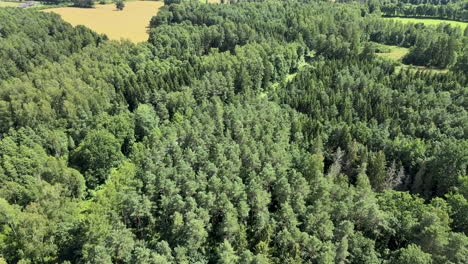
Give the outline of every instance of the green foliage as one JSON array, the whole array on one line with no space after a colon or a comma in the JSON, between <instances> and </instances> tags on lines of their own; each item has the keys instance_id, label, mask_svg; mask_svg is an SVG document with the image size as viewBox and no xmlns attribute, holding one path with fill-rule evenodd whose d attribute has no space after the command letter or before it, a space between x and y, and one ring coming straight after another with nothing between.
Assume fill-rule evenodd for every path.
<instances>
[{"instance_id":1,"label":"green foliage","mask_svg":"<svg viewBox=\"0 0 468 264\"><path fill-rule=\"evenodd\" d=\"M76 7L87 8L93 8L95 4L95 1L93 0L73 0L73 2Z\"/></svg>"},{"instance_id":2,"label":"green foliage","mask_svg":"<svg viewBox=\"0 0 468 264\"><path fill-rule=\"evenodd\" d=\"M69 24L61 20L60 16L52 13L42 13L16 8L0 8L0 19L2 22L0 29L0 59L2 63L0 66L0 79L6 79L21 76L23 73L32 71L35 67L48 61L52 62L56 62L63 56L69 56L87 46L95 46L103 40L103 37L82 26L74 28ZM7 127L13 124L6 123Z\"/></svg>"},{"instance_id":3,"label":"green foliage","mask_svg":"<svg viewBox=\"0 0 468 264\"><path fill-rule=\"evenodd\" d=\"M397 255L398 255L394 261L394 263L401 264L408 264L412 263L417 264L428 264L432 263L432 260L431 255L426 253L421 250L419 246L413 244L409 244L407 248L400 249L397 253Z\"/></svg>"},{"instance_id":4,"label":"green foliage","mask_svg":"<svg viewBox=\"0 0 468 264\"><path fill-rule=\"evenodd\" d=\"M118 1L116 1L115 4L117 9L121 11L124 9L125 5L124 1L120 0Z\"/></svg>"},{"instance_id":5,"label":"green foliage","mask_svg":"<svg viewBox=\"0 0 468 264\"><path fill-rule=\"evenodd\" d=\"M465 263L468 254L467 221L468 182L467 178L466 97L467 78L464 72L466 35L449 26L429 27L382 20L377 14L379 5L375 0L367 6L352 4L266 1L228 5L170 2L152 19L149 42L139 44L108 41L82 27L73 28L54 15L17 9L0 12L4 22L0 27L0 57L4 63L0 67L0 259L10 263L438 263ZM371 42L411 47L413 59L453 68L446 75L397 68L397 63L375 56ZM442 58L425 52L446 52Z\"/></svg>"},{"instance_id":6,"label":"green foliage","mask_svg":"<svg viewBox=\"0 0 468 264\"><path fill-rule=\"evenodd\" d=\"M459 232L463 232L468 235L468 223L466 220L468 216L468 201L467 196L459 193L449 193L447 196L447 203L451 206L450 214L453 221L451 225L454 230ZM465 177L465 183L467 178Z\"/></svg>"},{"instance_id":7,"label":"green foliage","mask_svg":"<svg viewBox=\"0 0 468 264\"><path fill-rule=\"evenodd\" d=\"M121 152L121 143L110 133L104 130L97 130L89 133L71 155L71 163L79 169L85 176L87 184L89 188L94 188L103 183L107 178L110 169L117 166L123 158L123 154Z\"/></svg>"},{"instance_id":8,"label":"green foliage","mask_svg":"<svg viewBox=\"0 0 468 264\"><path fill-rule=\"evenodd\" d=\"M447 68L453 66L457 60L457 54L460 49L460 45L457 39L444 36L434 40L429 39L425 38L417 41L415 46L411 48L409 53L403 58L403 62L410 64L430 66L433 66L441 68Z\"/></svg>"}]
</instances>

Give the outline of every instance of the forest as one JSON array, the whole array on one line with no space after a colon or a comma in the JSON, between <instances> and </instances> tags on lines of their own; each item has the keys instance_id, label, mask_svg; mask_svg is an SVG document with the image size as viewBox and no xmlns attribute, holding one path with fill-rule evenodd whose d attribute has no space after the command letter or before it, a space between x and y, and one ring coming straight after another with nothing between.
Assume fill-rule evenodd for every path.
<instances>
[{"instance_id":1,"label":"forest","mask_svg":"<svg viewBox=\"0 0 468 264\"><path fill-rule=\"evenodd\" d=\"M170 0L151 20L148 41L137 44L126 41L113 41L82 26L72 27L56 14L16 8L0 8L0 211L0 263L171 263L224 264L329 263L468 264L468 29L442 24L435 26L382 19L386 5L460 6L467 1L431 1L422 0L351 2L293 1L233 1L228 4L207 4L196 1ZM410 48L403 63L448 70L443 73L402 66L399 62L375 55L381 44Z\"/></svg>"}]
</instances>

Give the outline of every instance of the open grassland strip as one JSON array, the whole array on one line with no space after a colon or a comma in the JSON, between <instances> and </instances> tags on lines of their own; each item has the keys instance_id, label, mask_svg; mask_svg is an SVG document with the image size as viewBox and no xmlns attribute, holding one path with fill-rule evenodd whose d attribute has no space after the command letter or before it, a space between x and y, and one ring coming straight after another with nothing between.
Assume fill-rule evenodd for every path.
<instances>
[{"instance_id":1,"label":"open grassland strip","mask_svg":"<svg viewBox=\"0 0 468 264\"><path fill-rule=\"evenodd\" d=\"M443 23L449 24L452 26L458 26L462 28L465 28L468 24L467 22L456 21L439 19L421 18L415 18L395 17L384 17L384 19L390 19L404 23L422 23L428 25L437 25Z\"/></svg>"}]
</instances>

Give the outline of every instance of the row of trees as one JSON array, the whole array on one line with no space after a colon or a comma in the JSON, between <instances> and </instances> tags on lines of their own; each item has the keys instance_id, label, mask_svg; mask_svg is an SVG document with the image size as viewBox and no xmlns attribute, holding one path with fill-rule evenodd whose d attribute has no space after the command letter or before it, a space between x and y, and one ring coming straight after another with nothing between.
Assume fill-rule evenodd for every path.
<instances>
[{"instance_id":1,"label":"row of trees","mask_svg":"<svg viewBox=\"0 0 468 264\"><path fill-rule=\"evenodd\" d=\"M396 4L400 3L418 5L424 4L437 5L447 5L464 2L466 0L385 0L381 2L388 3L392 3Z\"/></svg>"},{"instance_id":2,"label":"row of trees","mask_svg":"<svg viewBox=\"0 0 468 264\"><path fill-rule=\"evenodd\" d=\"M87 8L93 8L95 5L95 1L93 0L74 0L72 1L74 5L74 6L78 7Z\"/></svg>"},{"instance_id":3,"label":"row of trees","mask_svg":"<svg viewBox=\"0 0 468 264\"><path fill-rule=\"evenodd\" d=\"M463 21L468 21L468 2L465 0L365 0L360 2L365 3L368 10L373 13L381 13L382 15L391 17L398 16L445 19ZM336 2L346 3L353 2L349 0L340 0Z\"/></svg>"},{"instance_id":4,"label":"row of trees","mask_svg":"<svg viewBox=\"0 0 468 264\"><path fill-rule=\"evenodd\" d=\"M74 6L84 8L92 8L95 6L96 2L95 0L46 0L41 2L52 5L56 5L66 3L73 3ZM123 0L112 1L115 3L117 10L122 10L126 6L125 5ZM100 4L107 4L106 0L101 0L103 1L99 1Z\"/></svg>"},{"instance_id":5,"label":"row of trees","mask_svg":"<svg viewBox=\"0 0 468 264\"><path fill-rule=\"evenodd\" d=\"M386 16L405 16L424 17L446 19L458 20L463 21L468 21L468 3L463 3L461 4L441 5L421 4L423 5L400 4L386 4L380 7L382 14Z\"/></svg>"},{"instance_id":6,"label":"row of trees","mask_svg":"<svg viewBox=\"0 0 468 264\"><path fill-rule=\"evenodd\" d=\"M417 45L424 36L432 35L466 41L459 29L444 25L438 28L384 21L359 5L270 1L261 3L241 3L230 5L172 4L162 9L153 20L149 42L137 44L100 40L70 52L58 49L59 60L48 59L30 68L15 68L15 74L0 77L0 260L9 263L415 263L465 263L468 255L468 180L466 176L468 151L465 127L467 116L464 96L468 82L465 70L466 57L461 47L452 72L439 74L398 69L396 63L375 56L369 41L408 46ZM55 15L11 9L38 21L52 19ZM64 32L52 31L35 37L35 42L53 42ZM29 39L28 27L13 20L19 38ZM70 31L65 35L79 42L81 36Z\"/></svg>"}]
</instances>

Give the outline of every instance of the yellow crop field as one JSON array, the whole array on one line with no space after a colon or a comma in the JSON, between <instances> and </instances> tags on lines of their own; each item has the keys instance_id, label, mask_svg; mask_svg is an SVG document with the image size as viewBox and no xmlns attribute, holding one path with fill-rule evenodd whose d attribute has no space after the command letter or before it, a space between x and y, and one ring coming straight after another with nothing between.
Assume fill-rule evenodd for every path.
<instances>
[{"instance_id":1,"label":"yellow crop field","mask_svg":"<svg viewBox=\"0 0 468 264\"><path fill-rule=\"evenodd\" d=\"M20 4L21 3L15 2L6 2L0 1L0 7L14 7Z\"/></svg>"},{"instance_id":2,"label":"yellow crop field","mask_svg":"<svg viewBox=\"0 0 468 264\"><path fill-rule=\"evenodd\" d=\"M124 39L128 39L134 42L142 42L148 40L148 35L147 31L151 18L156 15L158 11L164 4L163 2L149 1L134 1L130 2L125 2L125 7L121 12L116 9L115 4L97 5L93 8L80 8L70 7L47 9L43 12L53 12L61 15L64 20L74 25L84 25L97 32L105 34L111 39L117 40Z\"/></svg>"}]
</instances>

